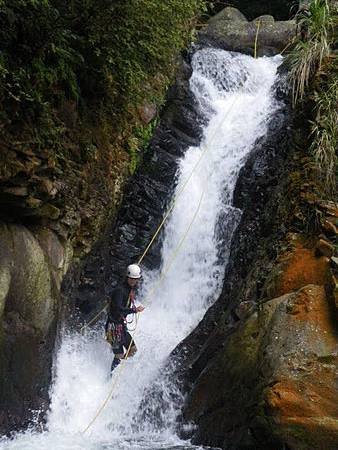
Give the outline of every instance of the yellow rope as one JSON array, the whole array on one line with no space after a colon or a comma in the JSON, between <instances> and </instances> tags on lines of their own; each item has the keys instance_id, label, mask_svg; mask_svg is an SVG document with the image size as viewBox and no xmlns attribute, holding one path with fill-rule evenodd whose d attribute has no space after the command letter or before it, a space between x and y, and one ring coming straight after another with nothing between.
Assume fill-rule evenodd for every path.
<instances>
[{"instance_id":1,"label":"yellow rope","mask_svg":"<svg viewBox=\"0 0 338 450\"><path fill-rule=\"evenodd\" d=\"M85 324L80 328L80 332L82 333L82 331L88 327L97 320L100 315L105 311L108 305L106 304L103 309L100 310L89 322Z\"/></svg>"},{"instance_id":2,"label":"yellow rope","mask_svg":"<svg viewBox=\"0 0 338 450\"><path fill-rule=\"evenodd\" d=\"M153 295L155 291L161 283L164 277L169 270L173 262L180 250L186 238L187 237L200 209L203 198L205 192L205 188L204 186L198 205L190 223L184 234L180 240L168 263L165 267L165 270L162 272L158 282L148 295L145 302L146 304ZM103 410L108 403L111 398L113 392L120 378L124 364L129 355L132 344L134 341L133 337L126 352L118 368L118 374L114 379L110 390L106 398L101 406L97 411L93 418L87 426L82 432L83 434L91 427ZM137 329L138 321L136 321L135 334Z\"/></svg>"},{"instance_id":3,"label":"yellow rope","mask_svg":"<svg viewBox=\"0 0 338 450\"><path fill-rule=\"evenodd\" d=\"M257 48L258 36L260 28L261 22L262 21L258 20L257 28L256 32L254 48L254 57L256 60L257 56Z\"/></svg>"},{"instance_id":4,"label":"yellow rope","mask_svg":"<svg viewBox=\"0 0 338 450\"><path fill-rule=\"evenodd\" d=\"M208 148L207 146L204 151L201 154L188 177L176 195L170 206L168 210L164 216L154 235L145 250L142 255L138 261L138 265L139 263L140 265L144 258L163 226L170 214L174 208L178 200L183 193L185 189L203 157L206 152Z\"/></svg>"},{"instance_id":5,"label":"yellow rope","mask_svg":"<svg viewBox=\"0 0 338 450\"><path fill-rule=\"evenodd\" d=\"M204 187L196 211L186 231L179 242L164 270L162 271L158 281L155 286L150 292L146 298L146 300L150 299L158 287L169 270L174 260L177 256L196 218L200 208L206 187ZM108 395L101 406L97 411L94 417L82 433L85 433L92 425L105 407L109 401L121 375L125 360L127 359L133 342L133 337L124 357L121 361L117 375L114 379L113 383ZM154 236L157 236L159 229L161 229L165 221L168 217L178 199L184 190L188 182L191 178L205 153L211 147L209 146L204 149L189 176L176 197L157 230ZM239 97L239 95L237 95L225 115L225 117L229 114L235 103ZM154 240L153 238L151 242L147 247L147 251L149 249L151 244ZM146 252L144 252L141 259L145 256ZM136 332L137 325L136 323L135 332ZM215 136L216 130L215 131L213 137ZM216 129L220 127L220 125Z\"/></svg>"},{"instance_id":6,"label":"yellow rope","mask_svg":"<svg viewBox=\"0 0 338 450\"><path fill-rule=\"evenodd\" d=\"M110 390L108 395L101 406L97 411L95 415L88 425L87 426L82 432L83 434L91 427L103 410L111 398L113 392L118 382L122 372L122 370L119 370L116 377L114 379ZM129 354L133 342L133 338L130 343L126 353L124 357L121 361L120 366L122 366L124 362L127 358Z\"/></svg>"},{"instance_id":7,"label":"yellow rope","mask_svg":"<svg viewBox=\"0 0 338 450\"><path fill-rule=\"evenodd\" d=\"M204 148L202 152L187 178L171 203L168 210L164 216L161 222L151 240L142 255L138 261L139 265L143 260L160 231L163 227L170 214L173 210L177 202L185 190L189 182L204 156L207 152L210 149L211 145L205 147L202 143L201 147ZM211 142L212 142L217 132L232 109L238 99L238 95L234 98L232 103L226 112L222 121L214 131L211 137ZM107 306L106 304L103 309L98 312L90 321L82 326L80 330L81 333L93 323L97 320L97 318L106 310Z\"/></svg>"},{"instance_id":8,"label":"yellow rope","mask_svg":"<svg viewBox=\"0 0 338 450\"><path fill-rule=\"evenodd\" d=\"M169 270L173 262L180 250L196 218L199 211L205 191L205 187L201 195L200 200L194 215L185 233L176 247L169 261L162 272L157 283L147 296L146 300L149 300L161 283L164 277ZM132 339L124 357L121 361L118 373L114 380L114 381L108 395L101 406L98 410L93 418L86 428L81 433L85 433L92 425L105 407L109 401L121 375L124 362L128 357L133 341ZM206 152L211 147L205 147L193 168L190 174L172 203L172 204L158 228L154 236L156 237L159 231L163 226L170 213L173 209L178 199L182 194L192 176ZM95 321L96 319L106 308L106 305L89 323L81 328L81 331ZM235 103L238 97L237 95L226 113L225 117L229 114ZM149 251L150 245L154 242L154 237L147 247ZM146 252L144 252L141 259L145 256ZM213 138L216 133L216 129L212 137ZM135 333L137 326L138 322L136 322Z\"/></svg>"},{"instance_id":9,"label":"yellow rope","mask_svg":"<svg viewBox=\"0 0 338 450\"><path fill-rule=\"evenodd\" d=\"M198 206L192 219L185 233L182 237L179 243L175 249L169 261L162 272L158 281L154 287L147 296L146 300L152 297L152 296L161 283L164 277L169 270L173 262L180 250L195 220L200 209L206 186L205 186L202 192ZM197 168L204 155L211 146L208 146L203 150L197 162L193 168L189 176L176 196L150 242L138 262L140 264L157 236L175 205L178 199L182 194L193 174ZM120 364L120 369L116 377L115 377L108 395L101 406L97 411L95 415L88 425L83 431L82 433L84 433L91 427L103 410L111 398L113 392L120 378L125 360L128 358L133 341L133 336L125 355ZM260 20L258 23L255 41L255 53L254 51L255 59L257 56L257 44L260 25ZM106 308L106 305L89 323L81 328L81 330L90 325ZM230 112L239 96L237 95L225 115L225 119ZM215 129L211 142L216 132L223 122ZM138 325L138 320L136 320L135 333Z\"/></svg>"}]
</instances>

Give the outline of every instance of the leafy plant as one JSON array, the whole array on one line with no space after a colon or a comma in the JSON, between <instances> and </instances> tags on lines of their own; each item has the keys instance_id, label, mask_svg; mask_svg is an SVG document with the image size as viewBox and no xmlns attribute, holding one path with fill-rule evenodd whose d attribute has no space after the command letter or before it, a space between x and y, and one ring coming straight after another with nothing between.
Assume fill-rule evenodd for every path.
<instances>
[{"instance_id":1,"label":"leafy plant","mask_svg":"<svg viewBox=\"0 0 338 450\"><path fill-rule=\"evenodd\" d=\"M43 126L46 116L58 126L58 108L66 100L75 101L82 116L88 117L91 122L108 118L116 131L130 121L134 107L145 99L163 98L163 94L174 72L176 55L187 42L197 17L204 9L204 0L127 0L0 0L0 102L3 112L1 116L7 119L6 127L12 132L27 123L38 128Z\"/></svg>"},{"instance_id":2,"label":"leafy plant","mask_svg":"<svg viewBox=\"0 0 338 450\"><path fill-rule=\"evenodd\" d=\"M301 37L287 58L290 68L290 77L292 85L292 94L294 104L303 99L307 91L314 102L314 119L311 124L313 138L310 149L314 157L324 189L328 193L335 193L337 186L337 157L338 133L337 129L338 117L338 65L335 50L337 43L338 16L337 3L326 0L314 0L310 3L308 13L299 20L301 32Z\"/></svg>"},{"instance_id":3,"label":"leafy plant","mask_svg":"<svg viewBox=\"0 0 338 450\"><path fill-rule=\"evenodd\" d=\"M337 156L338 142L338 66L336 60L326 75L326 80L319 84L319 88L314 95L316 116L312 124L312 128L313 140L311 146L311 150L320 169L320 173L325 185L330 193L335 193L337 186L337 178L338 158Z\"/></svg>"},{"instance_id":4,"label":"leafy plant","mask_svg":"<svg viewBox=\"0 0 338 450\"><path fill-rule=\"evenodd\" d=\"M129 168L131 174L133 174L138 166L142 156L147 151L151 138L158 123L158 119L156 118L146 125L139 125L135 127L134 131L128 141L128 151L130 155L130 159Z\"/></svg>"},{"instance_id":5,"label":"leafy plant","mask_svg":"<svg viewBox=\"0 0 338 450\"><path fill-rule=\"evenodd\" d=\"M290 78L292 82L293 92L293 100L295 104L302 99L312 77L321 69L323 62L331 54L331 46L334 40L335 20L334 15L330 12L329 0L313 0L309 6L308 12L299 18L298 24L303 35L301 40L299 40L287 58L290 68Z\"/></svg>"}]
</instances>

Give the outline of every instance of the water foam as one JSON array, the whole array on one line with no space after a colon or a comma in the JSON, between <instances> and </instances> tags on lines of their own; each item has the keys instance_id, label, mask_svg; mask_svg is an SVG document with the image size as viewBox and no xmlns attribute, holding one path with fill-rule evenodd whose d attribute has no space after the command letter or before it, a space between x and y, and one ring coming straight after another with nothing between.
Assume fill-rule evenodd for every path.
<instances>
[{"instance_id":1,"label":"water foam","mask_svg":"<svg viewBox=\"0 0 338 450\"><path fill-rule=\"evenodd\" d=\"M82 336L76 333L65 333L56 360L56 375L51 391L51 402L46 432L29 432L17 435L13 441L3 440L0 444L0 449L17 450L35 450L48 447L54 450L129 449L198 448L181 441L175 436L174 426L180 407L180 399L170 402L165 414L164 426L160 434L154 431L151 423L142 424L147 435L135 431L136 422L143 415L136 415L147 388L158 379L167 357L175 347L199 322L209 305L216 300L221 288L232 233L238 222L241 212L232 207L232 196L239 172L256 140L266 132L269 117L278 107L271 90L281 58L260 58L256 60L248 56L212 49L203 49L193 56L193 73L190 84L207 121L201 146L189 148L179 164L177 193L197 161L201 160L186 189L180 197L166 225L162 253L163 267L167 264L190 223L203 196L200 210L184 243L160 287L146 305L146 310L141 314L135 337L139 352L113 374L120 377L112 399L85 435L81 434L94 416L109 392L112 381L108 375L112 357L110 349L102 336L102 327ZM145 301L160 274L160 270L145 273L141 296ZM170 385L166 387L169 401L172 393Z\"/></svg>"}]
</instances>

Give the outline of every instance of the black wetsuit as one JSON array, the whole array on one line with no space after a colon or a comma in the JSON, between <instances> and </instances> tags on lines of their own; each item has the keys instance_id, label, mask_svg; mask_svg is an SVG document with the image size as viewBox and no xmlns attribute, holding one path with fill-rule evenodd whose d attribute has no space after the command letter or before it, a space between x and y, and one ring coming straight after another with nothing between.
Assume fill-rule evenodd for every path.
<instances>
[{"instance_id":1,"label":"black wetsuit","mask_svg":"<svg viewBox=\"0 0 338 450\"><path fill-rule=\"evenodd\" d=\"M125 282L122 286L115 288L112 293L108 311L108 315L105 327L105 331L108 332L111 328L113 335L113 339L112 346L114 354L120 356L124 354L124 348L126 349L135 347L135 343L132 341L132 337L128 331L126 321L127 315L136 313L136 309L133 305L133 301L135 294L135 290L133 289ZM115 356L112 363L112 371L119 363L121 358Z\"/></svg>"}]
</instances>

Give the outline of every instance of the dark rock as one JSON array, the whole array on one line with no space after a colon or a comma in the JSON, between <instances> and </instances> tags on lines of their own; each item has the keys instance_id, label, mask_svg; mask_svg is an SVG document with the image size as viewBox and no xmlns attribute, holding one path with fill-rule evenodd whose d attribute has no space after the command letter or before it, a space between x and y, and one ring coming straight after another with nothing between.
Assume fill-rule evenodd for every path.
<instances>
[{"instance_id":1,"label":"dark rock","mask_svg":"<svg viewBox=\"0 0 338 450\"><path fill-rule=\"evenodd\" d=\"M231 3L232 5L242 11L249 20L252 20L257 17L263 14L269 14L273 16L278 20L288 20L292 14L294 15L297 9L297 2L290 0L232 0ZM216 6L221 7L221 5L226 6L229 2L222 0L217 2Z\"/></svg>"},{"instance_id":2,"label":"dark rock","mask_svg":"<svg viewBox=\"0 0 338 450\"><path fill-rule=\"evenodd\" d=\"M290 153L293 148L291 127L292 116L288 102L284 95L285 105L271 119L266 136L257 142L245 165L241 170L234 194L234 206L242 210L241 221L233 236L230 252L229 263L226 269L224 286L220 298L208 311L198 326L174 351L164 373L168 370L168 385L175 379L175 386L189 399L191 390L208 367L213 365L213 360L222 356L227 340L238 328L247 317L256 317L256 303L261 297L264 280L272 266L278 252L277 244L285 233L281 228L282 221L276 219L276 203L282 205L279 214L283 214L282 209L289 169L287 163ZM235 389L233 395L249 398L245 411L232 408L230 404L224 406L223 400L214 395L215 409L209 414L201 408L194 419L198 426L195 436L195 442L225 448L255 448L255 438L251 435L247 414L252 406L250 402L250 393L257 380L251 380L252 384L242 391ZM151 398L162 398L161 389L164 376L158 384L149 390L144 403L156 404ZM231 393L234 377L229 378L223 371L220 377L225 388ZM155 408L148 406L146 410L147 417L156 423ZM238 428L236 422L239 417L244 425ZM272 443L270 437L266 442Z\"/></svg>"},{"instance_id":3,"label":"dark rock","mask_svg":"<svg viewBox=\"0 0 338 450\"><path fill-rule=\"evenodd\" d=\"M226 7L217 14L209 19L208 24L209 26L220 21L233 21L246 22L248 21L244 15L238 9L231 7Z\"/></svg>"},{"instance_id":4,"label":"dark rock","mask_svg":"<svg viewBox=\"0 0 338 450\"><path fill-rule=\"evenodd\" d=\"M0 394L3 413L0 424L0 433L26 425L32 418L32 409L41 409L41 400L48 405L48 390L51 379L51 368L59 300L56 288L62 277L68 261L66 252L53 232L36 229L35 233L40 236L40 243L31 232L23 226L0 224Z\"/></svg>"},{"instance_id":5,"label":"dark rock","mask_svg":"<svg viewBox=\"0 0 338 450\"><path fill-rule=\"evenodd\" d=\"M296 21L291 21L275 22L273 17L265 15L258 18L252 22L248 22L238 19L237 14L228 14L234 8L225 8L225 11L220 13L215 16L208 22L208 26L200 33L199 38L202 44L220 48L232 51L237 51L253 55L256 47L258 56L268 55L268 56L280 53L296 34ZM229 18L234 16L233 21ZM256 44L256 37L257 39L257 47Z\"/></svg>"},{"instance_id":6,"label":"dark rock","mask_svg":"<svg viewBox=\"0 0 338 450\"><path fill-rule=\"evenodd\" d=\"M28 194L28 192L27 187L23 186L18 186L14 187L9 187L4 189L3 192L7 193L5 194L10 194L14 196L23 197L27 196Z\"/></svg>"},{"instance_id":7,"label":"dark rock","mask_svg":"<svg viewBox=\"0 0 338 450\"><path fill-rule=\"evenodd\" d=\"M198 106L189 88L189 81L192 71L189 61L191 55L187 53L185 58L182 62L176 83L169 89L165 106L161 114L160 122L153 135L143 164L135 174L125 188L124 199L116 219L106 230L101 240L83 261L83 265L70 271L64 282L63 295L67 297L67 301L76 305L85 316L91 315L106 303L113 286L125 275L125 268L129 264L137 261L150 241L161 221L176 184L177 161L190 145L198 145L201 138L201 128L202 122ZM158 267L161 261L159 257L162 239L161 233L150 249L142 264L147 267ZM89 272L96 281L95 287L85 283L82 275Z\"/></svg>"}]
</instances>

